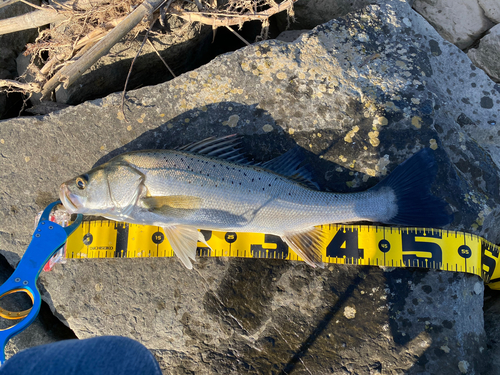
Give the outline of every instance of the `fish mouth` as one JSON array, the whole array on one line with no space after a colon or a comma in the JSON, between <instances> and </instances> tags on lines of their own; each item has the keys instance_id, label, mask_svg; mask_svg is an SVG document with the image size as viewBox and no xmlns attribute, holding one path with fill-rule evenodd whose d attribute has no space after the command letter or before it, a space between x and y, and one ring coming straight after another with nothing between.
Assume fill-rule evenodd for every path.
<instances>
[{"instance_id":1,"label":"fish mouth","mask_svg":"<svg viewBox=\"0 0 500 375\"><path fill-rule=\"evenodd\" d=\"M62 203L66 209L69 213L77 213L77 212L79 208L78 201L79 201L77 196L71 193L67 186L63 183L60 188L59 196Z\"/></svg>"}]
</instances>

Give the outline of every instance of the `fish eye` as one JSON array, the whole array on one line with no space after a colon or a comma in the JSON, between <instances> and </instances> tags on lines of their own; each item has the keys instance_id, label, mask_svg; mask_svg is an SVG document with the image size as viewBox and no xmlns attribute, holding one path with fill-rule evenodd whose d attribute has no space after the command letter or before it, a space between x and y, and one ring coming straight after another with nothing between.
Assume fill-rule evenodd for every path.
<instances>
[{"instance_id":1,"label":"fish eye","mask_svg":"<svg viewBox=\"0 0 500 375\"><path fill-rule=\"evenodd\" d=\"M82 190L86 188L86 183L88 180L88 176L86 180L85 177L86 176L76 177L76 186L80 189Z\"/></svg>"}]
</instances>

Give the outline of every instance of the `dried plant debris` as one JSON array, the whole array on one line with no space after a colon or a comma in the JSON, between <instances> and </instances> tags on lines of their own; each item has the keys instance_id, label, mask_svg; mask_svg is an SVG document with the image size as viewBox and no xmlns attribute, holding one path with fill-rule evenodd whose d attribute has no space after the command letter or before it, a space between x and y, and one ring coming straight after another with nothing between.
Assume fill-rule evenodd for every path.
<instances>
[{"instance_id":1,"label":"dried plant debris","mask_svg":"<svg viewBox=\"0 0 500 375\"><path fill-rule=\"evenodd\" d=\"M286 11L293 17L293 4L298 0L283 0L279 3L274 0L88 0L76 0L58 1L52 0L50 4L39 7L29 14L0 21L0 34L51 24L49 28L42 29L36 41L26 46L25 55L31 56L31 63L28 73L17 81L0 80L0 90L19 91L28 94L41 93L44 98L50 99L52 92L62 83L66 88L73 83L102 56L109 52L112 46L125 38L134 39L143 31L149 30L157 21L164 27L164 19L170 16L177 17L187 24L196 23L210 25L214 28L238 25L242 26L245 21L260 20L263 25L263 30L267 29L269 17L281 11Z\"/></svg>"}]
</instances>

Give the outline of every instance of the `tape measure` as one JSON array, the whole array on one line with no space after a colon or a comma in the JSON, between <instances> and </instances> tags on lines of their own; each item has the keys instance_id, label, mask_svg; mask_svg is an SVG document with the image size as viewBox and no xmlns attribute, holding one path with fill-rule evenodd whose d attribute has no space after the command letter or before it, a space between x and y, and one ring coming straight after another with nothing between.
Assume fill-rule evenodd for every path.
<instances>
[{"instance_id":1,"label":"tape measure","mask_svg":"<svg viewBox=\"0 0 500 375\"><path fill-rule=\"evenodd\" d=\"M496 267L499 256L499 247L478 236L463 232L424 228L400 228L363 225L339 225L334 224L321 226L325 239L322 253L323 263L336 264L366 265L390 267L417 267L469 273L479 275L491 289L500 289L500 267ZM68 239L66 255L67 259L98 258L126 258L171 257L175 256L161 227L156 227L114 222L107 220L85 221ZM232 257L301 260L278 236L266 234L201 231L211 248L200 243L196 254L201 257Z\"/></svg>"}]
</instances>

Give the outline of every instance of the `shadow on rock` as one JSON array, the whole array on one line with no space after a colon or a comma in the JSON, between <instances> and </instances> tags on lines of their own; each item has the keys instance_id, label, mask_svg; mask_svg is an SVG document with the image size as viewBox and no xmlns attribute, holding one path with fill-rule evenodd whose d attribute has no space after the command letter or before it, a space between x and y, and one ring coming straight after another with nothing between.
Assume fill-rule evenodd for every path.
<instances>
[{"instance_id":1,"label":"shadow on rock","mask_svg":"<svg viewBox=\"0 0 500 375\"><path fill-rule=\"evenodd\" d=\"M123 146L113 150L98 160L93 167L101 165L117 155L127 152L150 149L169 149L179 147L210 137L220 137L232 134L242 135L242 152L255 162L264 162L281 155L298 144L304 149L305 162L312 166L315 180L322 190L326 190L344 193L362 191L374 186L399 164L411 156L426 144L427 139L431 138L439 140L439 136L429 124L423 125L418 139L411 130L386 128L381 131L379 137L382 143L389 146L367 152L364 142L344 143L345 129L322 129L320 138L314 131L304 131L294 134L294 138L282 131L271 131L279 128L279 123L266 111L261 109L256 105L246 105L234 102L222 102L187 111L156 128L145 132ZM437 148L434 152L438 166L438 171L433 190L434 194L456 207L460 205L460 195L456 192L466 191L466 183L459 179L443 148ZM342 164L342 158L337 162L323 158L331 149L340 150L345 158L356 161L347 167ZM352 99L351 110L345 114L351 117L359 117L359 103ZM491 174L489 181L493 188L500 185L498 179ZM458 213L460 218L467 214L462 211ZM367 121L360 116L360 124ZM262 129L267 129L269 133L263 133Z\"/></svg>"}]
</instances>

